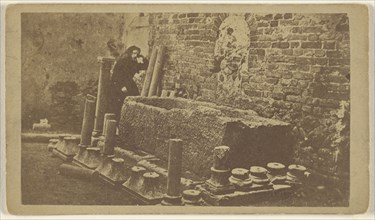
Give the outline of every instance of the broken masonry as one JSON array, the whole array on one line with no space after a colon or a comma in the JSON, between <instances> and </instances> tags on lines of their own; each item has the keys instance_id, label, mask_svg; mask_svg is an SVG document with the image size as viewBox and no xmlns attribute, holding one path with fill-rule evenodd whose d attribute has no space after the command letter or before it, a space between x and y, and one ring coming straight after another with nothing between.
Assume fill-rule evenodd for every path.
<instances>
[{"instance_id":1,"label":"broken masonry","mask_svg":"<svg viewBox=\"0 0 375 220\"><path fill-rule=\"evenodd\" d=\"M290 142L287 135L290 129L289 124L275 120L259 117L256 113L208 103L169 97L163 91L163 97L128 97L124 102L119 123L119 137L116 133L117 120L114 114L108 113L108 91L110 71L114 62L113 58L100 58L99 84L97 98L90 95L86 96L80 143L78 138L69 136L59 136L59 139L51 139L47 149L66 162L73 162L73 165L67 164L60 165L59 171L62 175L100 180L137 200L140 204L176 206L247 205L266 199L272 199L279 191L281 195L287 195L306 182L306 167L290 164L287 168L284 164L290 161L287 156L290 149ZM154 56L150 63L155 66L149 66L144 84L148 91L142 91L143 96L155 96L163 60L160 56L166 51L162 46L153 50ZM187 179L184 171L198 174L198 178ZM161 160L168 160L167 171L158 165ZM277 141L270 141L272 135L277 136ZM128 151L126 155L119 152ZM151 152L156 156L148 156ZM117 142L118 137L121 141Z\"/></svg>"}]
</instances>

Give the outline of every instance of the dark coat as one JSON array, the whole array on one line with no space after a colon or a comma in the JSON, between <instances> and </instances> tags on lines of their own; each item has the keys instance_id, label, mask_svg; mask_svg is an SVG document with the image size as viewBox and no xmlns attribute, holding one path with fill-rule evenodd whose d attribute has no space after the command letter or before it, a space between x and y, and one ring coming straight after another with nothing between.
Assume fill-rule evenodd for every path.
<instances>
[{"instance_id":1,"label":"dark coat","mask_svg":"<svg viewBox=\"0 0 375 220\"><path fill-rule=\"evenodd\" d=\"M123 100L128 96L135 96L139 95L139 91L137 86L133 79L134 75L141 70L146 70L148 65L147 59L143 58L144 62L143 64L140 64L136 61L127 56L128 57L121 57L117 60L113 69L113 73L111 79L111 85L110 90L112 106L114 108L113 112L116 114L120 113ZM121 89L125 86L127 89L127 93L122 92Z\"/></svg>"}]
</instances>

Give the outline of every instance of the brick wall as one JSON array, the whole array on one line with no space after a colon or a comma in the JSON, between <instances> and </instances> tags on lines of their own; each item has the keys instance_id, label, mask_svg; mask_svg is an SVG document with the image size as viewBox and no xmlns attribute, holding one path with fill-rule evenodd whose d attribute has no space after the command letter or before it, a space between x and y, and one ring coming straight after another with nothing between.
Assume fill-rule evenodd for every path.
<instances>
[{"instance_id":1,"label":"brick wall","mask_svg":"<svg viewBox=\"0 0 375 220\"><path fill-rule=\"evenodd\" d=\"M163 89L173 89L176 82L180 82L187 90L191 98L195 96L199 99L256 111L262 116L291 122L295 127L293 132L299 143L295 148L295 161L311 168L327 174L346 175L349 171L349 90L350 67L349 22L346 14L244 14L243 18L247 23L250 31L248 35L250 39L246 63L247 69L240 72L240 82L239 87L241 92L223 97L221 89L218 85L218 75L210 70L214 67L214 52L220 26L230 14L192 13L181 14L164 13L150 15L150 22L152 29L150 45L165 45L168 51L164 67Z\"/></svg>"}]
</instances>

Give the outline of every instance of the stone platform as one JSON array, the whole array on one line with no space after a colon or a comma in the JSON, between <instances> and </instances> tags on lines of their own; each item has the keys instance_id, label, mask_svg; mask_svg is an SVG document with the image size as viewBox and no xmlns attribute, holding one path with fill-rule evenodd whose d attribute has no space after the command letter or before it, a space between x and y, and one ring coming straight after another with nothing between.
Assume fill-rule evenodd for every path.
<instances>
[{"instance_id":1,"label":"stone platform","mask_svg":"<svg viewBox=\"0 0 375 220\"><path fill-rule=\"evenodd\" d=\"M121 142L119 146L127 148L137 147L164 160L168 159L168 139L177 138L184 140L183 153L183 169L192 171L201 176L209 177L212 160L212 151L214 147L222 145L230 146L231 151L228 165L232 168L239 167L248 168L253 165L265 166L269 161L273 161L287 164L291 162L293 140L291 136L291 125L281 121L261 117L251 110L241 110L205 102L201 102L179 98L141 97L128 97L124 102L119 127L119 135Z\"/></svg>"}]
</instances>

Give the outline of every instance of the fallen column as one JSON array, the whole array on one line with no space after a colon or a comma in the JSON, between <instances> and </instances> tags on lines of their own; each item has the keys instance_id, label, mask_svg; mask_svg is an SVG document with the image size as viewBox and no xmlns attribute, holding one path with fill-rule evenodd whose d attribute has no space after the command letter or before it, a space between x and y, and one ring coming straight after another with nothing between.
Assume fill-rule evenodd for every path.
<instances>
[{"instance_id":1,"label":"fallen column","mask_svg":"<svg viewBox=\"0 0 375 220\"><path fill-rule=\"evenodd\" d=\"M183 149L182 144L182 140L180 139L170 139L169 142L169 150L168 169L167 188L167 192L162 202L162 205L181 205L181 181L182 159L182 151Z\"/></svg>"},{"instance_id":2,"label":"fallen column","mask_svg":"<svg viewBox=\"0 0 375 220\"><path fill-rule=\"evenodd\" d=\"M59 166L59 174L69 176L81 178L88 179L96 178L99 172L85 168L74 166L67 164L63 164Z\"/></svg>"},{"instance_id":3,"label":"fallen column","mask_svg":"<svg viewBox=\"0 0 375 220\"><path fill-rule=\"evenodd\" d=\"M215 147L213 152L214 164L211 168L211 178L208 180L206 182L207 189L212 193L217 195L220 194L225 194L234 192L235 189L233 185L229 182L229 178L231 174L230 171L228 164L228 160L230 149L228 146L218 146L220 147Z\"/></svg>"},{"instance_id":4,"label":"fallen column","mask_svg":"<svg viewBox=\"0 0 375 220\"><path fill-rule=\"evenodd\" d=\"M109 88L110 78L110 71L115 60L113 58L105 57L104 57L97 58L101 65L100 68L98 84L98 88L97 99L95 117L94 129L92 135L95 138L99 137L102 133L103 131L104 115L107 109L108 101ZM95 147L96 145L92 146Z\"/></svg>"}]
</instances>

